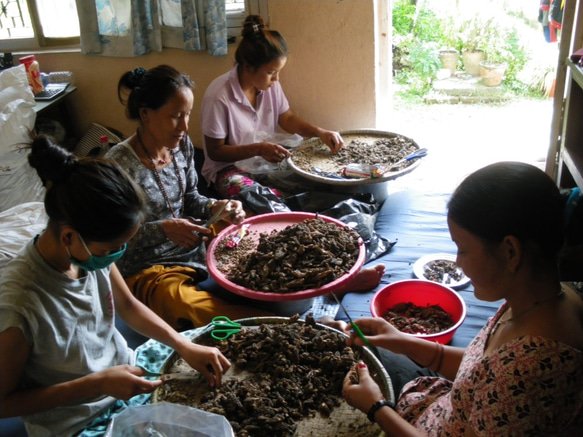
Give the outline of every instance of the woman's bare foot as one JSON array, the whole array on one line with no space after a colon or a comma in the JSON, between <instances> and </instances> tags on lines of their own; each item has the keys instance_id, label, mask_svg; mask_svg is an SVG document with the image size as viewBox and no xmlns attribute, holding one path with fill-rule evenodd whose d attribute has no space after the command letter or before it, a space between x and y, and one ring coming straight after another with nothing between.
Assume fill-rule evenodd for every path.
<instances>
[{"instance_id":1,"label":"woman's bare foot","mask_svg":"<svg viewBox=\"0 0 583 437\"><path fill-rule=\"evenodd\" d=\"M349 292L357 292L357 293L369 291L377 287L380 283L385 271L385 265L380 263L373 266L362 268L354 278L354 279L340 289L335 292L336 296L340 298Z\"/></svg>"},{"instance_id":2,"label":"woman's bare foot","mask_svg":"<svg viewBox=\"0 0 583 437\"><path fill-rule=\"evenodd\" d=\"M343 332L346 332L348 325L346 322L339 320L335 320L333 317L326 315L316 321L317 322Z\"/></svg>"}]
</instances>

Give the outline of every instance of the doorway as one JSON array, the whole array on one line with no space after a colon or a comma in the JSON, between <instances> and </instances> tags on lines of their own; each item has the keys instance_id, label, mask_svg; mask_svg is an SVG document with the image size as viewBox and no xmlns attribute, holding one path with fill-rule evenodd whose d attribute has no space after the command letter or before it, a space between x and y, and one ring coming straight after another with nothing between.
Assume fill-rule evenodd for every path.
<instances>
[{"instance_id":1,"label":"doorway","mask_svg":"<svg viewBox=\"0 0 583 437\"><path fill-rule=\"evenodd\" d=\"M430 151L428 158L415 172L398 182L404 186L419 185L421 189L442 192L451 192L466 175L483 166L493 162L508 160L528 162L544 170L551 141L551 126L553 122L553 99L551 95L536 97L526 92L522 94L516 89L506 91L500 88L505 98L497 99L474 99L472 103L429 103L427 99L415 102L398 97L398 86L394 80L392 107L384 124L389 130L412 138L422 147L427 147ZM534 7L532 1L518 1L512 6L522 8L520 13L531 14L520 19L531 24L520 31L531 54L530 65L550 64L557 65L560 44L546 42L542 27L535 26L538 18L538 2ZM447 2L440 2L441 7L459 8L467 15L469 7L495 8L505 3L500 0L478 2L462 0L451 0ZM460 63L459 79L467 77L463 71L463 64ZM420 1L415 2L417 7L434 2Z\"/></svg>"}]
</instances>

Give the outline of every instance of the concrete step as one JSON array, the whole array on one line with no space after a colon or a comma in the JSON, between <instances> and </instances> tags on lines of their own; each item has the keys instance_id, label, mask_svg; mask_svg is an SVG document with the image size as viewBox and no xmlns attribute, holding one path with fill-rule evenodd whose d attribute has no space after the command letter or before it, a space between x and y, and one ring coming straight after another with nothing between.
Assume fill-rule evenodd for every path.
<instances>
[{"instance_id":1,"label":"concrete step","mask_svg":"<svg viewBox=\"0 0 583 437\"><path fill-rule=\"evenodd\" d=\"M512 98L501 86L492 87L483 85L481 78L459 72L456 76L434 81L432 85L432 89L424 98L425 103L486 103L506 101Z\"/></svg>"}]
</instances>

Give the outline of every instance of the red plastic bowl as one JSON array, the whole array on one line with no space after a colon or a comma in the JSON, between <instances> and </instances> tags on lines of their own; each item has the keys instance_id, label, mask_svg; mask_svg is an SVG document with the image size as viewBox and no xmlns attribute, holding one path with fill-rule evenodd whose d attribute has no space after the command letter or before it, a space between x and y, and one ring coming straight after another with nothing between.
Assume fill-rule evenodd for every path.
<instances>
[{"instance_id":1,"label":"red plastic bowl","mask_svg":"<svg viewBox=\"0 0 583 437\"><path fill-rule=\"evenodd\" d=\"M381 317L391 308L398 303L409 302L418 306L440 305L446 311L450 314L455 322L453 326L446 330L439 333L431 334L405 334L444 344L449 343L456 331L466 318L466 306L464 301L460 295L452 289L441 284L429 281L413 279L394 282L384 287L374 294L370 307L371 313L374 317Z\"/></svg>"},{"instance_id":2,"label":"red plastic bowl","mask_svg":"<svg viewBox=\"0 0 583 437\"><path fill-rule=\"evenodd\" d=\"M355 278L365 261L366 249L363 240L359 237L358 246L359 253L356 262L348 272L333 281L316 288L287 293L265 292L250 289L231 282L227 277L218 267L219 263L215 254L221 240L229 237L238 230L239 226L231 225L218 234L211 242L207 250L207 264L210 276L223 288L238 295L257 300L277 302L298 301L324 295L338 290ZM342 227L348 226L341 221L324 215L304 212L282 212L280 213L268 213L247 218L242 224L249 224L249 234L244 238L251 238L258 241L260 232L268 233L274 230L281 230L290 225L296 224L308 219L318 217L327 222Z\"/></svg>"}]
</instances>

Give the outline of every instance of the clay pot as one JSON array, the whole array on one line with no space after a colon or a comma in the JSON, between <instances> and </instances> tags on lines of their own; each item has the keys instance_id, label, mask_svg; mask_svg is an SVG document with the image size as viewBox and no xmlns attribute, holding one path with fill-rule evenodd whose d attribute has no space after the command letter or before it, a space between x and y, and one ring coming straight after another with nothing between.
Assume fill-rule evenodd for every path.
<instances>
[{"instance_id":1,"label":"clay pot","mask_svg":"<svg viewBox=\"0 0 583 437\"><path fill-rule=\"evenodd\" d=\"M445 50L440 50L439 56L443 69L447 69L450 70L452 76L454 76L456 72L459 59L459 52L455 50L451 49L447 49Z\"/></svg>"},{"instance_id":2,"label":"clay pot","mask_svg":"<svg viewBox=\"0 0 583 437\"><path fill-rule=\"evenodd\" d=\"M486 86L493 87L499 86L504 76L507 66L506 64L484 61L480 63L480 75L482 79L482 83Z\"/></svg>"},{"instance_id":3,"label":"clay pot","mask_svg":"<svg viewBox=\"0 0 583 437\"><path fill-rule=\"evenodd\" d=\"M484 61L485 57L485 53L480 50L475 51L465 51L462 53L464 65L465 72L473 76L480 76L480 63Z\"/></svg>"}]
</instances>

